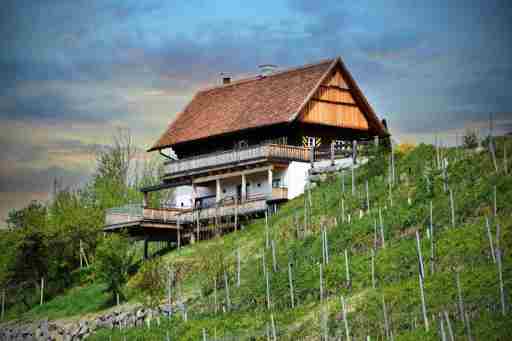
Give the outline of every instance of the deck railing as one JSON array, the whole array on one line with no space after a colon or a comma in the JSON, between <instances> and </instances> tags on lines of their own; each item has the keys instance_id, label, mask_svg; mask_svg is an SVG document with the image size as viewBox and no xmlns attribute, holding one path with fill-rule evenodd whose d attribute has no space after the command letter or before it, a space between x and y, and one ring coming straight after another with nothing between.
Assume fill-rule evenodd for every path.
<instances>
[{"instance_id":1,"label":"deck railing","mask_svg":"<svg viewBox=\"0 0 512 341\"><path fill-rule=\"evenodd\" d=\"M170 176L177 174L215 167L220 167L230 165L234 165L239 163L262 159L275 159L309 162L309 148L288 145L270 144L266 145L261 145L235 150L226 151L202 155L175 161L170 161L165 164L165 174Z\"/></svg>"},{"instance_id":2,"label":"deck railing","mask_svg":"<svg viewBox=\"0 0 512 341\"><path fill-rule=\"evenodd\" d=\"M193 209L173 208L143 208L142 205L128 205L111 209L106 212L105 224L107 228L117 225L133 224L145 222L169 224L176 225L179 218L182 224L193 223L199 215L199 219L211 219L215 217L232 216L236 214L241 215L249 214L265 210L268 197L264 197L253 198L242 203L232 202L225 202L218 206L204 208L192 210Z\"/></svg>"},{"instance_id":3,"label":"deck railing","mask_svg":"<svg viewBox=\"0 0 512 341\"><path fill-rule=\"evenodd\" d=\"M106 226L119 224L139 221L143 219L143 206L140 204L129 204L122 206L106 210L105 221Z\"/></svg>"}]
</instances>

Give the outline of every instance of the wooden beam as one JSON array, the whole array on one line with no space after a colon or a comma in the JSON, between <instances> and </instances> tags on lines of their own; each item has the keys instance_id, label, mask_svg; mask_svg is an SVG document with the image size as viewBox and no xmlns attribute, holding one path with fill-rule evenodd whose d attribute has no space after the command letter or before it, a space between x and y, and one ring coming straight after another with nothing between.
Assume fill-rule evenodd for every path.
<instances>
[{"instance_id":1,"label":"wooden beam","mask_svg":"<svg viewBox=\"0 0 512 341\"><path fill-rule=\"evenodd\" d=\"M312 101L314 101L326 103L338 105L356 107L360 107L355 103L343 102L327 100L323 99L316 98L312 98Z\"/></svg>"},{"instance_id":2,"label":"wooden beam","mask_svg":"<svg viewBox=\"0 0 512 341\"><path fill-rule=\"evenodd\" d=\"M197 178L193 180L193 184L203 183L206 182L213 181L218 179L222 179L241 176L243 174L247 175L253 173L261 172L266 171L273 168L272 164L268 166L260 167L251 169L227 173L208 176L202 177Z\"/></svg>"},{"instance_id":3,"label":"wooden beam","mask_svg":"<svg viewBox=\"0 0 512 341\"><path fill-rule=\"evenodd\" d=\"M349 88L345 88L335 85L331 85L323 84L319 86L323 88L330 88L338 90L345 92L347 92L351 93L351 90Z\"/></svg>"}]
</instances>

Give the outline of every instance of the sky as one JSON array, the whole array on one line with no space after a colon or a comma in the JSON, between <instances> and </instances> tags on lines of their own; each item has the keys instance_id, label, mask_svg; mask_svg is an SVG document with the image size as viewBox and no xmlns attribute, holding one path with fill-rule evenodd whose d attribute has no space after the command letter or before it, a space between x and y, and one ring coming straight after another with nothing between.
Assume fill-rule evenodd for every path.
<instances>
[{"instance_id":1,"label":"sky","mask_svg":"<svg viewBox=\"0 0 512 341\"><path fill-rule=\"evenodd\" d=\"M512 131L511 83L512 79L512 2L508 0L497 1L449 0L412 1L274 0L245 1L97 0L4 0L0 9L0 143L0 227L10 209L23 207L31 200L46 200L55 177L65 186L76 186L87 181L94 170L95 153L110 142L117 129L129 128L136 144L143 150L152 144L198 89L220 83L220 72L229 72L235 79L256 73L258 64L273 63L284 69L340 55L379 116L387 120L393 135L402 142L431 142L437 134L448 141L471 127L487 135L489 114L493 115L497 133Z\"/></svg>"}]
</instances>

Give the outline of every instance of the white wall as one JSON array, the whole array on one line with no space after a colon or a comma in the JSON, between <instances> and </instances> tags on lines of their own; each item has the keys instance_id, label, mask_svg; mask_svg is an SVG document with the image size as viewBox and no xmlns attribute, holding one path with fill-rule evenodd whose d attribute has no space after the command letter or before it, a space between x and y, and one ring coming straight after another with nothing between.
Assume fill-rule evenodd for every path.
<instances>
[{"instance_id":1,"label":"white wall","mask_svg":"<svg viewBox=\"0 0 512 341\"><path fill-rule=\"evenodd\" d=\"M284 185L288 187L288 199L292 199L300 195L304 192L304 188L306 181L307 172L310 167L310 163L298 162L292 161L284 173Z\"/></svg>"},{"instance_id":2,"label":"white wall","mask_svg":"<svg viewBox=\"0 0 512 341\"><path fill-rule=\"evenodd\" d=\"M292 161L287 168L273 171L273 178L281 178L281 186L288 187L288 199L292 199L304 193L304 188L308 171L310 168L310 163ZM265 194L269 193L271 189L268 180L268 172L266 171L246 175L247 191L247 195L260 194ZM182 202L184 207L191 207L192 203L192 186L181 186L176 188L174 196L175 200L174 204L180 207ZM237 176L231 178L221 179L221 197L232 196L236 196L236 186L241 184L241 176ZM210 182L196 186L197 195L200 196L216 195L216 182ZM352 163L352 158L341 159L335 160L335 164L345 167L349 167ZM315 161L315 167L325 167L330 165L330 160Z\"/></svg>"}]
</instances>

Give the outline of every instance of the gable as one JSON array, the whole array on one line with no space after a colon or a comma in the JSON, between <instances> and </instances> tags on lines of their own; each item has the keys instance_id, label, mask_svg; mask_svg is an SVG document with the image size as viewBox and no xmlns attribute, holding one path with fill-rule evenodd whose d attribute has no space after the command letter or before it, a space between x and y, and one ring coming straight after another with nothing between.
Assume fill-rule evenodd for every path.
<instances>
[{"instance_id":1,"label":"gable","mask_svg":"<svg viewBox=\"0 0 512 341\"><path fill-rule=\"evenodd\" d=\"M387 132L340 58L336 58L274 73L268 76L259 76L200 91L176 118L149 151L196 142L251 130L299 121L359 130L371 135L386 136Z\"/></svg>"},{"instance_id":2,"label":"gable","mask_svg":"<svg viewBox=\"0 0 512 341\"><path fill-rule=\"evenodd\" d=\"M369 129L368 121L354 97L353 89L349 87L348 82L343 76L339 69L335 69L322 83L303 108L299 118L300 122L319 124L368 131Z\"/></svg>"}]
</instances>

